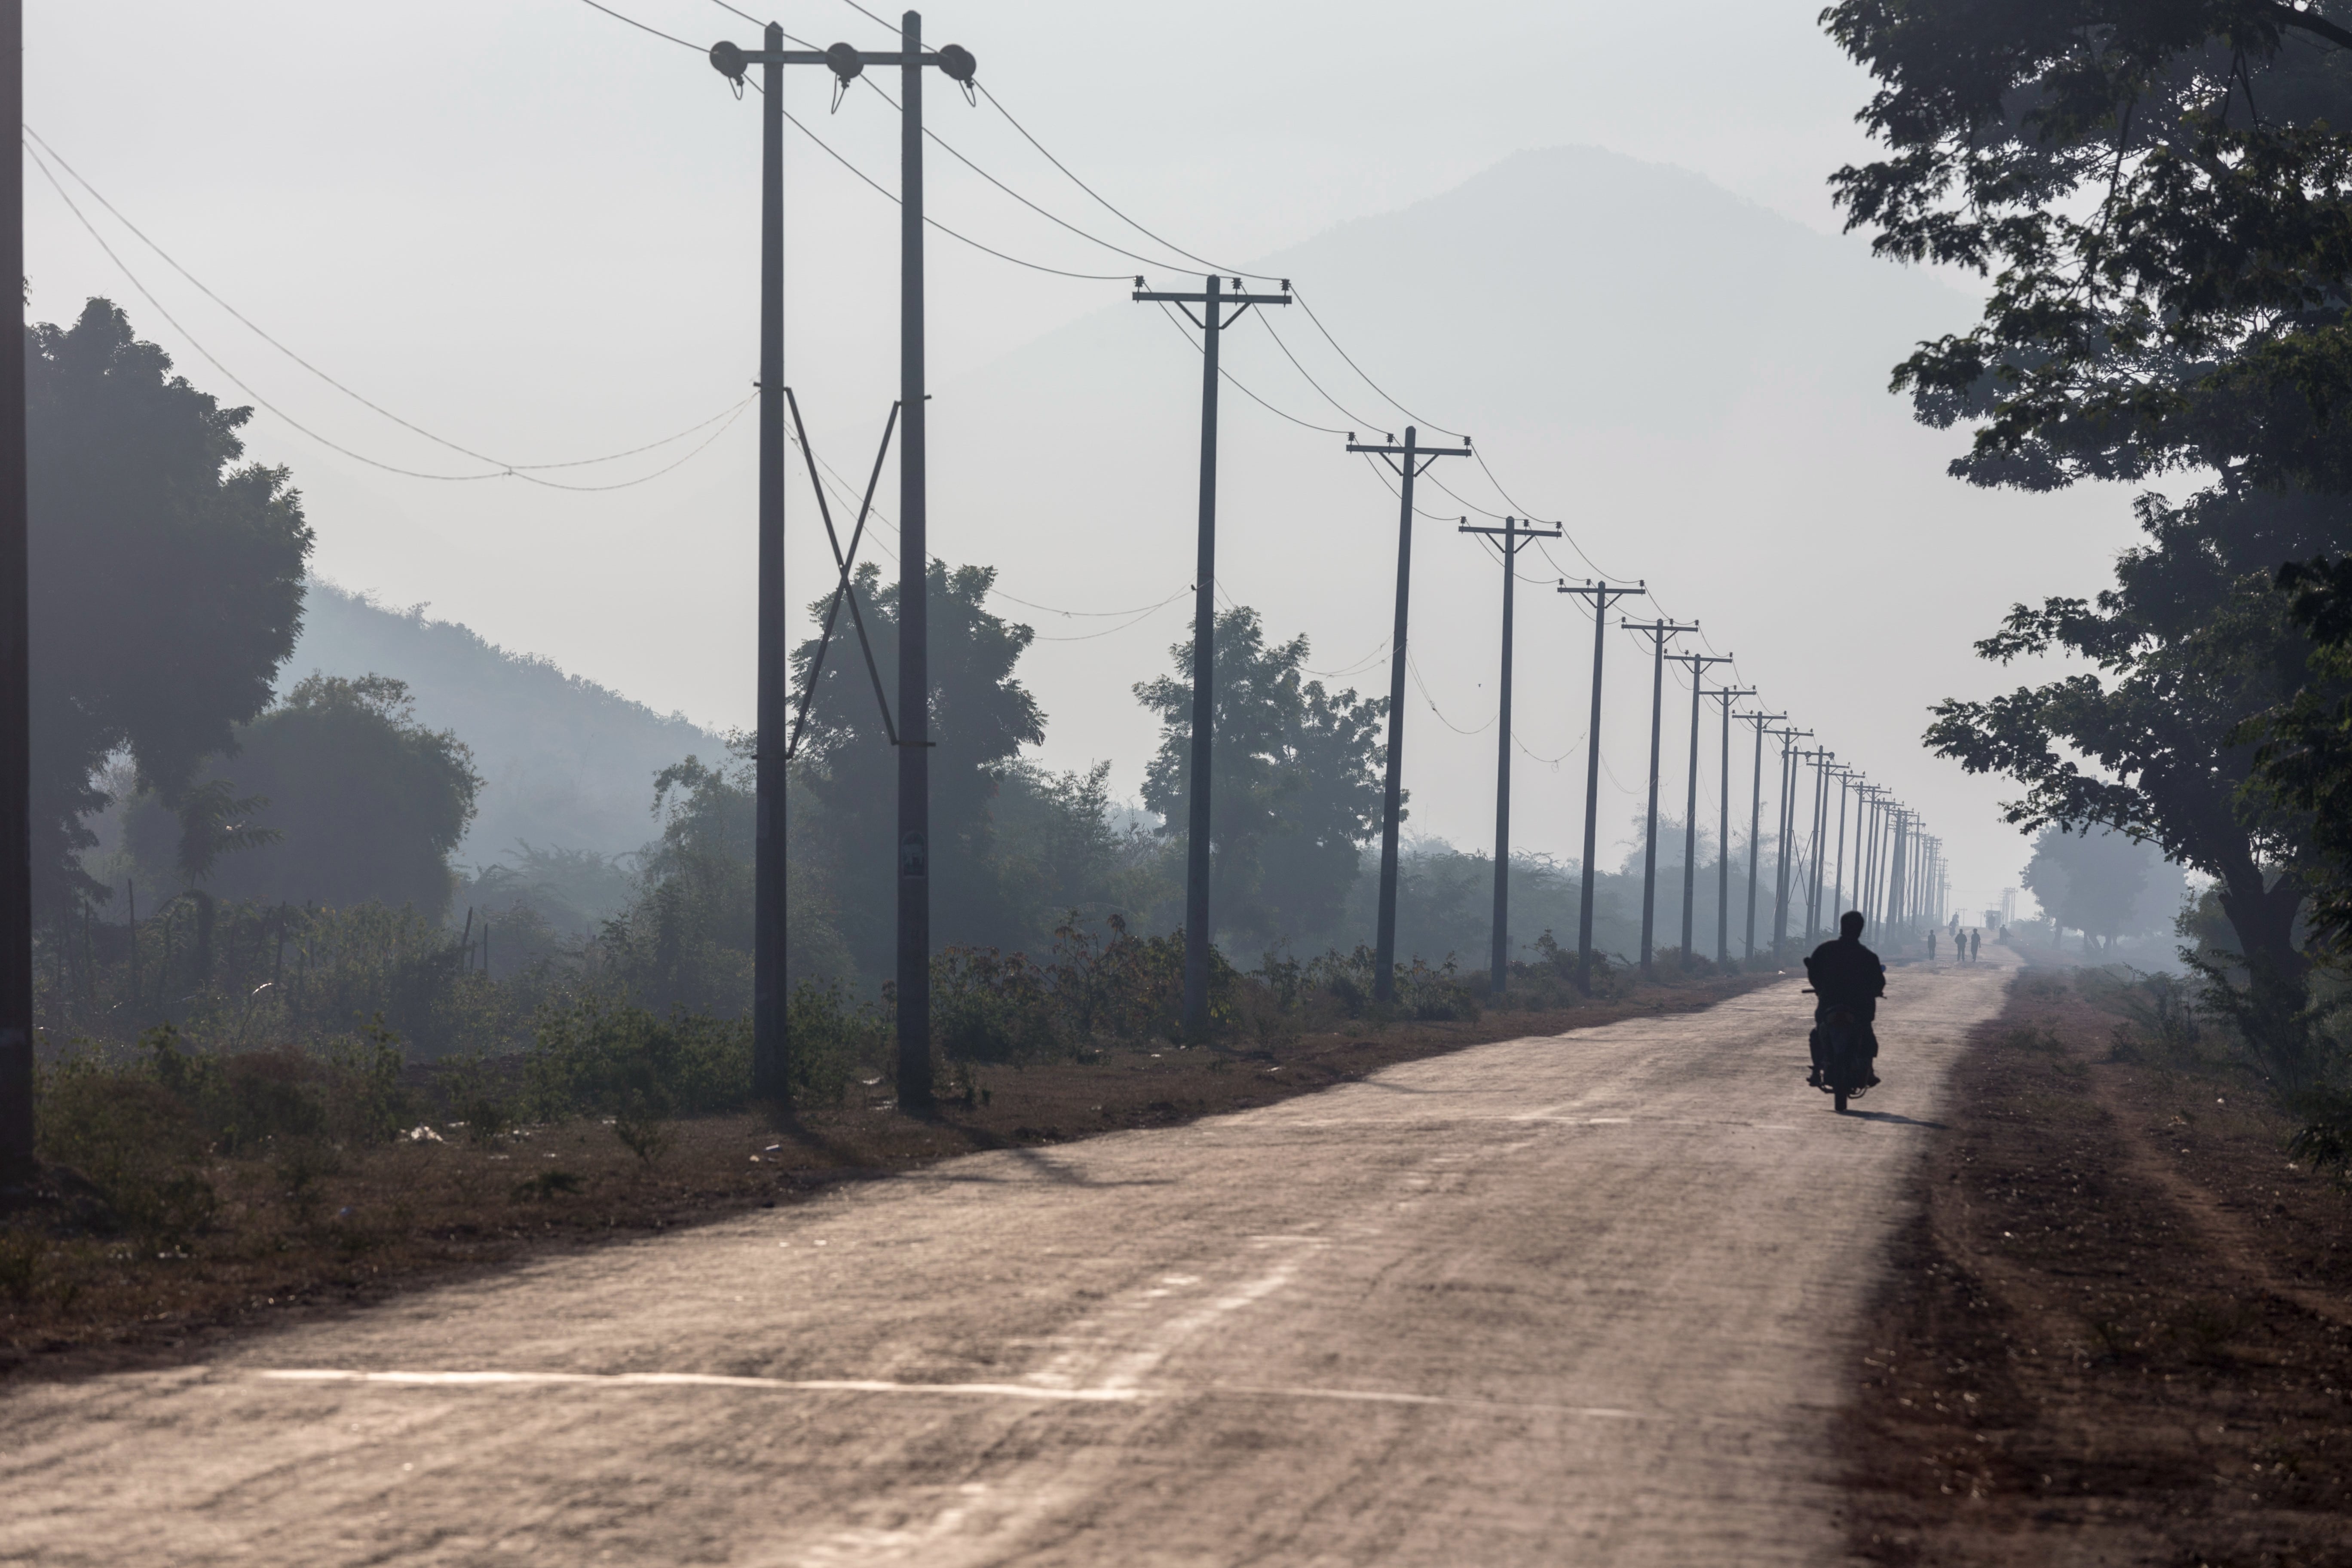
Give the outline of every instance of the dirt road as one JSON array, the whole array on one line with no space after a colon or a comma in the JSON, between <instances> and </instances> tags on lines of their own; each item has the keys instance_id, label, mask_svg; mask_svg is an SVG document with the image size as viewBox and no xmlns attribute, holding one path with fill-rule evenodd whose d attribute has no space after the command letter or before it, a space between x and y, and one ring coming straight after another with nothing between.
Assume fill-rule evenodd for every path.
<instances>
[{"instance_id":1,"label":"dirt road","mask_svg":"<svg viewBox=\"0 0 2352 1568\"><path fill-rule=\"evenodd\" d=\"M1818 1564L1843 1560L1823 1429L1844 1384L1846 1341L1966 1028L1998 1009L2006 968L1976 969L1897 972L1882 1023L1884 1086L1843 1120L1801 1082L1806 1003L1792 980L1694 1015L1468 1048L1322 1093L1188 1126L963 1160L767 1214L415 1295L352 1319L250 1340L212 1365L17 1389L0 1404L0 1561L63 1564L367 1563L1120 1564Z\"/></svg>"}]
</instances>

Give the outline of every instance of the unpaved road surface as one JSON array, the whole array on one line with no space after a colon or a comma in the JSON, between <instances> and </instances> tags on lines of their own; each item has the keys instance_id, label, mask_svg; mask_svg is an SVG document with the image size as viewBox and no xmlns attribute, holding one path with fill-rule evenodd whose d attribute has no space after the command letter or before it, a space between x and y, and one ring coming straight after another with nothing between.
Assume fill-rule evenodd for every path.
<instances>
[{"instance_id":1,"label":"unpaved road surface","mask_svg":"<svg viewBox=\"0 0 2352 1568\"><path fill-rule=\"evenodd\" d=\"M79 1564L602 1563L1194 1565L1199 1564L1822 1564L1843 1560L1825 1429L1843 1390L1851 1335L1965 1030L1999 1009L2005 969L1897 971L1882 1024L1884 1085L1843 1120L1801 1082L1808 1003L1792 980L1696 1014L1474 1047L1265 1108L1178 1128L967 1159L690 1233L561 1258L250 1341L210 1365L19 1388L0 1400L0 1562Z\"/></svg>"}]
</instances>

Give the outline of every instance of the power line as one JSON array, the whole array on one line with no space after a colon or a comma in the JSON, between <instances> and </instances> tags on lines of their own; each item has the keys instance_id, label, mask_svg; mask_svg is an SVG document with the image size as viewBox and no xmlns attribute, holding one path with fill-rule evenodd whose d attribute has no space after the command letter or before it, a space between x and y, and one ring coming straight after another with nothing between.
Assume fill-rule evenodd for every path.
<instances>
[{"instance_id":1,"label":"power line","mask_svg":"<svg viewBox=\"0 0 2352 1568\"><path fill-rule=\"evenodd\" d=\"M925 125L922 133L930 141L992 186L1033 212L1085 240L1143 265L1172 270L1185 270L1176 264L1134 252L1073 225L1003 183ZM898 101L869 77L861 76L859 79L895 111L899 108Z\"/></svg>"},{"instance_id":2,"label":"power line","mask_svg":"<svg viewBox=\"0 0 2352 1568\"><path fill-rule=\"evenodd\" d=\"M756 397L755 394L677 434L614 454L556 463L516 466L456 445L396 416L345 387L277 342L173 262L170 263L208 296L297 363L379 414L444 446L499 467L486 473L449 475L408 468L375 458L325 437L271 403L229 368L176 319L105 238L58 181L43 153L47 144L26 142L24 148L47 182L95 243L164 321L220 374L256 404L300 434L341 455L387 472L440 482L466 482L510 478L549 489L584 493L629 489L672 471L702 452L730 428ZM593 466L667 445L715 424L719 427L676 461L636 479L600 485L571 484L541 477L540 470ZM125 219L124 225L169 262L171 258Z\"/></svg>"},{"instance_id":3,"label":"power line","mask_svg":"<svg viewBox=\"0 0 2352 1568\"><path fill-rule=\"evenodd\" d=\"M1199 257L1150 230L1108 200L1068 168L1021 124L983 83L971 84L1027 142L1083 192L1133 229L1190 261L1223 275L1270 279L1273 276L1218 264Z\"/></svg>"},{"instance_id":4,"label":"power line","mask_svg":"<svg viewBox=\"0 0 2352 1568\"><path fill-rule=\"evenodd\" d=\"M1431 695L1412 657L1408 651L1406 662L1415 685L1432 711L1450 729L1465 736L1481 733L1496 722L1492 716L1486 722L1474 729L1466 730L1455 724L1444 715Z\"/></svg>"},{"instance_id":5,"label":"power line","mask_svg":"<svg viewBox=\"0 0 2352 1568\"><path fill-rule=\"evenodd\" d=\"M1041 642L1072 642L1095 639L1127 630L1150 619L1169 605L1187 596L1192 591L1188 587L1171 595L1158 604L1146 608L1120 625L1088 633L1059 637L1040 636L1033 633L1033 639Z\"/></svg>"},{"instance_id":6,"label":"power line","mask_svg":"<svg viewBox=\"0 0 2352 1568\"><path fill-rule=\"evenodd\" d=\"M1416 424L1466 441L1468 437L1464 432L1441 426L1416 414L1390 395L1366 373L1336 340L1295 286L1292 292L1309 320L1340 356L1374 392Z\"/></svg>"},{"instance_id":7,"label":"power line","mask_svg":"<svg viewBox=\"0 0 2352 1568\"><path fill-rule=\"evenodd\" d=\"M1269 412L1296 425L1325 434L1348 434L1333 427L1322 426L1290 414L1268 402L1234 376L1221 363L1218 368L1221 378ZM1163 303L1159 308L1173 328L1197 353L1205 352Z\"/></svg>"},{"instance_id":8,"label":"power line","mask_svg":"<svg viewBox=\"0 0 2352 1568\"><path fill-rule=\"evenodd\" d=\"M1126 281L1131 274L1090 274L1055 268L1031 261L1003 252L964 235L925 214L922 221L928 226L971 247L1014 265L1054 275L1083 280ZM788 110L783 110L783 118L811 142L876 192L897 205L902 199L872 179L849 160L827 143Z\"/></svg>"},{"instance_id":9,"label":"power line","mask_svg":"<svg viewBox=\"0 0 2352 1568\"><path fill-rule=\"evenodd\" d=\"M631 26L662 39L694 50L698 54L707 52L703 47L654 27L599 3L599 0L583 0L583 4Z\"/></svg>"}]
</instances>

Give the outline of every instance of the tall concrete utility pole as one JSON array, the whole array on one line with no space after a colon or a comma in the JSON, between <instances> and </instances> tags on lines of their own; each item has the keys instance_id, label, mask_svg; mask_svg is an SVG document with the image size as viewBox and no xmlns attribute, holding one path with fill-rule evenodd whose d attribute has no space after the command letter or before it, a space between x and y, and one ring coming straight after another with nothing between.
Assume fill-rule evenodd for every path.
<instances>
[{"instance_id":1,"label":"tall concrete utility pole","mask_svg":"<svg viewBox=\"0 0 2352 1568\"><path fill-rule=\"evenodd\" d=\"M1731 707L1738 700L1756 694L1756 689L1726 689L1707 693L1720 703L1720 793L1718 820L1718 863L1717 939L1716 961L1719 968L1728 967L1728 890L1730 741Z\"/></svg>"},{"instance_id":2,"label":"tall concrete utility pole","mask_svg":"<svg viewBox=\"0 0 2352 1568\"><path fill-rule=\"evenodd\" d=\"M1687 971L1694 962L1697 792L1705 668L1711 665L1731 662L1733 655L1711 656L1690 653L1666 656L1689 666L1694 679L1685 820L1685 846L1681 916L1681 947L1683 967Z\"/></svg>"},{"instance_id":3,"label":"tall concrete utility pole","mask_svg":"<svg viewBox=\"0 0 2352 1568\"><path fill-rule=\"evenodd\" d=\"M1221 334L1253 306L1291 302L1286 279L1279 294L1249 294L1234 278L1231 295L1223 291L1224 279L1212 274L1200 293L1147 291L1138 277L1133 300L1176 305L1202 329L1203 368L1199 468L1191 730L1187 777L1187 845L1185 949L1181 1007L1182 1029L1189 1039L1204 1039L1211 1026L1208 989L1211 942L1212 757L1215 706L1214 664L1217 438Z\"/></svg>"},{"instance_id":4,"label":"tall concrete utility pole","mask_svg":"<svg viewBox=\"0 0 2352 1568\"><path fill-rule=\"evenodd\" d=\"M1377 1000L1393 1001L1402 797L1402 780L1414 484L1418 475L1441 458L1471 456L1467 437L1461 447L1420 447L1415 426L1407 426L1402 445L1348 442L1346 451L1378 456L1399 475L1401 499L1391 652L1391 669L1375 951L1374 994Z\"/></svg>"},{"instance_id":5,"label":"tall concrete utility pole","mask_svg":"<svg viewBox=\"0 0 2352 1568\"><path fill-rule=\"evenodd\" d=\"M1769 724L1787 719L1787 714L1753 713L1739 715L1742 720L1755 723L1754 772L1751 799L1751 815L1747 885L1746 913L1743 963L1752 963L1756 954L1757 917L1756 912L1759 855L1761 775L1764 742Z\"/></svg>"},{"instance_id":6,"label":"tall concrete utility pole","mask_svg":"<svg viewBox=\"0 0 2352 1568\"><path fill-rule=\"evenodd\" d=\"M785 714L790 698L783 577L782 67L824 65L844 87L872 65L901 70L899 554L896 1009L898 1103L914 1110L930 1104L929 755L927 464L922 79L927 68L968 84L977 72L974 56L956 44L928 52L922 45L919 13L904 12L900 49L866 52L839 42L822 51L784 49L781 27L770 23L759 51L721 41L709 51L712 67L739 84L754 63L762 68L763 145L759 725L755 769L754 1089L774 1099L790 1094L783 1000Z\"/></svg>"},{"instance_id":7,"label":"tall concrete utility pole","mask_svg":"<svg viewBox=\"0 0 2352 1568\"><path fill-rule=\"evenodd\" d=\"M1460 523L1458 532L1499 537L1503 583L1496 789L1496 818L1493 899L1490 992L1497 996L1505 993L1507 984L1509 947L1507 933L1513 677L1516 554L1529 539L1560 538L1565 531L1556 524L1549 531L1526 526L1507 515L1501 529Z\"/></svg>"},{"instance_id":8,"label":"tall concrete utility pole","mask_svg":"<svg viewBox=\"0 0 2352 1568\"><path fill-rule=\"evenodd\" d=\"M1639 952L1640 972L1644 978L1653 975L1658 809L1661 773L1663 673L1667 638L1698 628L1698 623L1679 624L1661 619L1648 623L1626 623L1624 629L1650 634L1654 643L1654 691L1644 842L1643 888Z\"/></svg>"},{"instance_id":9,"label":"tall concrete utility pole","mask_svg":"<svg viewBox=\"0 0 2352 1568\"><path fill-rule=\"evenodd\" d=\"M22 1169L34 1162L34 1020L29 757L29 599L25 368L21 346L0 365L0 1172ZM25 274L22 156L6 158L0 183L0 276L22 279ZM0 119L22 125L22 0L0 0ZM24 342L24 290L8 289L18 324L9 342Z\"/></svg>"},{"instance_id":10,"label":"tall concrete utility pole","mask_svg":"<svg viewBox=\"0 0 2352 1568\"><path fill-rule=\"evenodd\" d=\"M1595 626L1588 741L1588 769L1582 855L1579 942L1579 986L1583 993L1591 994L1597 841L1597 793L1601 762L1601 729L1607 613L1612 604L1624 597L1647 594L1643 582L1630 588L1589 580L1580 584L1559 584L1556 592L1591 597Z\"/></svg>"},{"instance_id":11,"label":"tall concrete utility pole","mask_svg":"<svg viewBox=\"0 0 2352 1568\"><path fill-rule=\"evenodd\" d=\"M1910 849L1910 812L1896 808L1894 827L1894 845L1886 855L1886 916L1898 931L1910 930L1910 918L1903 908L1903 859Z\"/></svg>"},{"instance_id":12,"label":"tall concrete utility pole","mask_svg":"<svg viewBox=\"0 0 2352 1568\"><path fill-rule=\"evenodd\" d=\"M1837 783L1838 808L1831 902L1826 911L1825 929L1834 933L1844 911L1844 888L1846 816L1847 794L1859 777L1858 771L1849 766L1842 766L1832 772Z\"/></svg>"},{"instance_id":13,"label":"tall concrete utility pole","mask_svg":"<svg viewBox=\"0 0 2352 1568\"><path fill-rule=\"evenodd\" d=\"M1869 924L1875 924L1878 917L1874 911L1875 873L1878 858L1880 805L1887 792L1885 786L1875 784L1859 785L1855 794L1861 805L1858 817L1856 865L1858 888L1856 904Z\"/></svg>"},{"instance_id":14,"label":"tall concrete utility pole","mask_svg":"<svg viewBox=\"0 0 2352 1568\"><path fill-rule=\"evenodd\" d=\"M1813 757L1816 774L1808 887L1807 945L1811 945L1822 932L1821 906L1823 892L1828 816L1828 778L1835 752L1820 749Z\"/></svg>"},{"instance_id":15,"label":"tall concrete utility pole","mask_svg":"<svg viewBox=\"0 0 2352 1568\"><path fill-rule=\"evenodd\" d=\"M1776 900L1774 912L1773 952L1776 962L1784 959L1788 929L1791 839L1794 832L1796 780L1801 770L1795 743L1800 740L1811 737L1813 732L1791 729L1775 731L1782 740L1780 801L1776 861Z\"/></svg>"}]
</instances>

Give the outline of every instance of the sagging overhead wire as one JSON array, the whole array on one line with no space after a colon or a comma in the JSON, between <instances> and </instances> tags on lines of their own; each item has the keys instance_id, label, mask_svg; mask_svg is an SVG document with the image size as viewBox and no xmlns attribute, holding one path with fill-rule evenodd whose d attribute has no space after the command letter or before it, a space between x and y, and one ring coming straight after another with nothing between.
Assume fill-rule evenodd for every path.
<instances>
[{"instance_id":1,"label":"sagging overhead wire","mask_svg":"<svg viewBox=\"0 0 2352 1568\"><path fill-rule=\"evenodd\" d=\"M922 128L924 136L991 185L1034 213L1076 236L1113 253L1146 266L1166 270L1184 270L1178 264L1129 250L1074 225L1015 190L982 167L925 124ZM898 102L869 77L861 75L858 79L895 111L901 110Z\"/></svg>"},{"instance_id":2,"label":"sagging overhead wire","mask_svg":"<svg viewBox=\"0 0 2352 1568\"><path fill-rule=\"evenodd\" d=\"M1447 718L1431 695L1412 655L1408 651L1406 658L1407 667L1414 684L1431 710L1447 728L1465 736L1478 734L1495 724L1500 711L1475 729L1464 729Z\"/></svg>"},{"instance_id":3,"label":"sagging overhead wire","mask_svg":"<svg viewBox=\"0 0 2352 1568\"><path fill-rule=\"evenodd\" d=\"M717 430L673 463L635 479L602 485L572 484L544 478L529 468L588 466L630 453L551 465L505 465L477 474L442 474L405 468L369 456L326 437L279 408L236 374L177 320L123 259L71 197L30 138L21 143L33 163L82 227L156 313L230 384L284 424L327 448L368 466L402 476L442 482L468 482L511 478L545 488L582 493L623 489L656 479L692 459L727 432L756 399L756 393L675 437L631 449L632 453L664 445L718 422ZM466 452L478 460L496 463L498 459Z\"/></svg>"},{"instance_id":4,"label":"sagging overhead wire","mask_svg":"<svg viewBox=\"0 0 2352 1568\"><path fill-rule=\"evenodd\" d=\"M1121 624L1092 632L1065 637L1049 637L1033 633L1033 639L1041 642L1071 642L1090 640L1125 631L1150 619L1170 605L1191 595L1192 590L1187 586L1155 605L1144 608ZM1065 615L1109 614L1106 612L1077 612L1061 611ZM1012 595L998 595L1008 598Z\"/></svg>"},{"instance_id":5,"label":"sagging overhead wire","mask_svg":"<svg viewBox=\"0 0 2352 1568\"><path fill-rule=\"evenodd\" d=\"M1322 426L1288 413L1268 402L1238 379L1221 363L1218 369L1221 378L1264 408L1292 424L1325 434L1344 435L1349 433L1333 427ZM1205 352L1164 302L1159 302L1160 311L1172 327L1197 353Z\"/></svg>"},{"instance_id":6,"label":"sagging overhead wire","mask_svg":"<svg viewBox=\"0 0 2352 1568\"><path fill-rule=\"evenodd\" d=\"M443 447L515 474L592 466L651 451L680 440L741 410L740 402L671 435L627 449L593 458L535 464L513 464L444 437L373 402L289 348L205 284L123 214L28 124L24 129L26 136L131 234L212 302L298 366L373 413Z\"/></svg>"},{"instance_id":7,"label":"sagging overhead wire","mask_svg":"<svg viewBox=\"0 0 2352 1568\"><path fill-rule=\"evenodd\" d=\"M1009 263L1045 273L1083 280L1126 282L1133 274L1090 274L1049 266L1016 257L980 242L924 215L925 225L975 249ZM901 204L901 198L868 176L852 162L813 132L787 109L782 117L816 146L866 184L896 205Z\"/></svg>"},{"instance_id":8,"label":"sagging overhead wire","mask_svg":"<svg viewBox=\"0 0 2352 1568\"><path fill-rule=\"evenodd\" d=\"M1139 223L1083 180L1038 140L983 84L971 85L1028 144L1097 204L1139 235L1198 266L1229 276L1265 279L1273 277L1218 263L1192 252ZM995 189L1071 234L1134 262L1174 269L1176 265L1122 247L1063 218L989 173L927 125L922 133ZM1465 433L1430 421L1387 391L1338 340L1295 283L1290 292L1325 341L1369 390L1419 426L1467 441ZM1260 319L1284 355L1320 398L1361 428L1380 424L1346 406L1308 370L1263 313ZM1037 271L1087 280L1118 281L1125 275L1087 274L1034 262L989 247L927 216L928 225L990 256ZM1221 365L1222 377L1253 401L1288 422L1322 434L1342 433L1281 410ZM1504 487L1481 449L1473 455L1486 480L1513 512L1533 521L1558 522L1531 513ZM787 112L797 130L873 189L896 203L898 199ZM1492 519L1505 515L1469 500L1433 474L1428 479L1443 493L1476 514ZM592 0L584 0L597 9L667 40L696 47ZM1563 527L1563 540L1595 574L1612 578ZM898 27L855 0L844 0L859 16L895 34ZM725 0L714 0L723 10L758 26L759 19ZM898 102L869 78L867 87L895 110ZM1543 549L1544 559L1564 577L1565 570ZM1420 515L1436 521L1444 519L1416 508ZM1714 645L1700 634L1711 652Z\"/></svg>"},{"instance_id":9,"label":"sagging overhead wire","mask_svg":"<svg viewBox=\"0 0 2352 1568\"><path fill-rule=\"evenodd\" d=\"M597 0L583 0L583 4L631 26L657 37L704 54L704 47L662 31L602 4Z\"/></svg>"}]
</instances>

